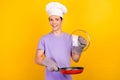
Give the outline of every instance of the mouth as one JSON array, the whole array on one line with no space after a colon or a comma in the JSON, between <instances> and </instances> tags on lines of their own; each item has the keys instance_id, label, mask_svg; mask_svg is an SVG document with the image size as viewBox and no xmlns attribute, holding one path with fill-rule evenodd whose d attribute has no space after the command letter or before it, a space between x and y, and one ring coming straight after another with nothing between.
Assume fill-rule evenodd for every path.
<instances>
[{"instance_id":1,"label":"mouth","mask_svg":"<svg viewBox=\"0 0 120 80\"><path fill-rule=\"evenodd\" d=\"M56 25L51 26L54 28L55 28L58 26Z\"/></svg>"}]
</instances>

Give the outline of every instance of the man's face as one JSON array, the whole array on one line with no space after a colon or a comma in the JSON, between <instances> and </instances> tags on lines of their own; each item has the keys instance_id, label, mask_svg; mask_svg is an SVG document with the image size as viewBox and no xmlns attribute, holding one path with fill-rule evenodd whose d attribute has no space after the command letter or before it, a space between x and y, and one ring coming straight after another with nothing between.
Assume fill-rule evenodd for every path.
<instances>
[{"instance_id":1,"label":"man's face","mask_svg":"<svg viewBox=\"0 0 120 80\"><path fill-rule=\"evenodd\" d=\"M62 20L61 20L60 16L53 15L49 17L50 24L52 27L53 31L57 31L57 30L61 29Z\"/></svg>"}]
</instances>

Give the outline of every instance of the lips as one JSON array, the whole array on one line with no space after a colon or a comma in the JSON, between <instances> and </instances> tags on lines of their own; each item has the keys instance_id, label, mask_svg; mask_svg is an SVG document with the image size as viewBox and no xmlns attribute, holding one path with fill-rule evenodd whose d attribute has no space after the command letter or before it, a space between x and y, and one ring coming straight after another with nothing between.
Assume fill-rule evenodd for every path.
<instances>
[{"instance_id":1,"label":"lips","mask_svg":"<svg viewBox=\"0 0 120 80\"><path fill-rule=\"evenodd\" d=\"M55 28L58 26L56 25L51 26L54 28Z\"/></svg>"}]
</instances>

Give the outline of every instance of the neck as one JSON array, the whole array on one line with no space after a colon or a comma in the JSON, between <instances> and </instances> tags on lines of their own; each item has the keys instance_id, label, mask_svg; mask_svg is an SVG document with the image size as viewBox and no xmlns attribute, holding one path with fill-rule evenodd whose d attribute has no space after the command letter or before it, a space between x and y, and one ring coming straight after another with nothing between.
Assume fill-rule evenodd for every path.
<instances>
[{"instance_id":1,"label":"neck","mask_svg":"<svg viewBox=\"0 0 120 80\"><path fill-rule=\"evenodd\" d=\"M64 32L61 30L55 30L57 31L52 31L53 34L57 36L59 36Z\"/></svg>"}]
</instances>

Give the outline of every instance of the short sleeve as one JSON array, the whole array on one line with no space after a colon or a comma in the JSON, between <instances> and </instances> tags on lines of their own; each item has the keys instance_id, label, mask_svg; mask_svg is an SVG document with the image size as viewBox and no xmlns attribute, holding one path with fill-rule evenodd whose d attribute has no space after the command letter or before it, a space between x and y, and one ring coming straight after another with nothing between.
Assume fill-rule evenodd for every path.
<instances>
[{"instance_id":1,"label":"short sleeve","mask_svg":"<svg viewBox=\"0 0 120 80\"><path fill-rule=\"evenodd\" d=\"M37 49L45 50L45 42L43 37L39 40L38 47Z\"/></svg>"}]
</instances>

